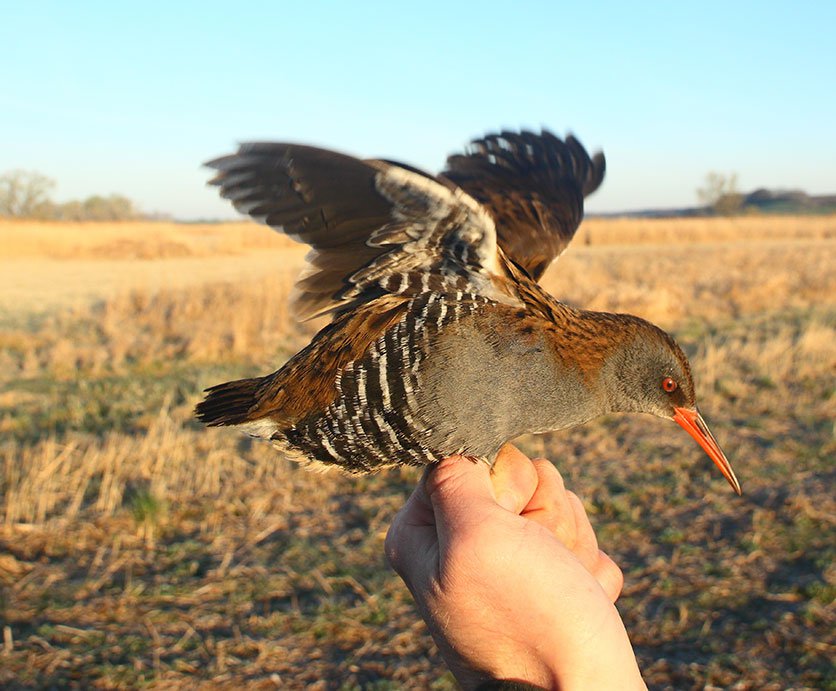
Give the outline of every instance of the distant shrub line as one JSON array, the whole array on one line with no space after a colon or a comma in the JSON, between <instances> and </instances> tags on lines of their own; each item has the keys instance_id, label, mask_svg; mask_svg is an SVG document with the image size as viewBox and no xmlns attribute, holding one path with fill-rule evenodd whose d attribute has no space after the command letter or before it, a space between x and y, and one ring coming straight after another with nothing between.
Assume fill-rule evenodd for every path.
<instances>
[{"instance_id":1,"label":"distant shrub line","mask_svg":"<svg viewBox=\"0 0 836 691\"><path fill-rule=\"evenodd\" d=\"M133 201L123 195L113 194L106 196L94 195L82 200L72 200L62 203L54 202L49 194L56 184L53 180L35 171L14 170L0 175L0 217L43 220L82 221L119 221L145 219L149 218L137 209Z\"/></svg>"}]
</instances>

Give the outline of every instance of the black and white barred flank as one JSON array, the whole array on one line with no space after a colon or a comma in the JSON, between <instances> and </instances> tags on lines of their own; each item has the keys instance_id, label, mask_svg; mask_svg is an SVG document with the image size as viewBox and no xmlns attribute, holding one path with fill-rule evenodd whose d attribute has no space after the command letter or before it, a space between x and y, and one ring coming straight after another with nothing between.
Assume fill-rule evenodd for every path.
<instances>
[{"instance_id":1,"label":"black and white barred flank","mask_svg":"<svg viewBox=\"0 0 836 691\"><path fill-rule=\"evenodd\" d=\"M433 445L438 439L427 422L419 403L419 394L422 390L421 367L434 337L442 328L474 313L479 307L491 301L477 294L460 292L452 296L429 293L414 300L403 318L372 344L362 359L351 363L340 372L337 381L338 397L322 412L317 412L286 430L275 430L270 439L311 461L338 465L350 471L365 472L390 465L401 464L420 465L439 460L451 452L448 448L444 453Z\"/></svg>"}]
</instances>

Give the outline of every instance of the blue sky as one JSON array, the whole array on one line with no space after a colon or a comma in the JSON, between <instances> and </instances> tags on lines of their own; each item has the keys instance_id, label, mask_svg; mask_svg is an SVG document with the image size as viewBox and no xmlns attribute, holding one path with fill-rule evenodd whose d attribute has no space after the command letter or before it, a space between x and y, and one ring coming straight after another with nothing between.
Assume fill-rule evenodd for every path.
<instances>
[{"instance_id":1,"label":"blue sky","mask_svg":"<svg viewBox=\"0 0 836 691\"><path fill-rule=\"evenodd\" d=\"M56 200L117 192L133 198L144 211L168 212L182 218L234 216L234 212L207 187L201 162L230 150L239 140L268 139L314 143L361 155L394 158L435 171L471 138L495 129L545 126L560 134L572 130L590 150L603 147L608 159L607 181L586 206L592 212L692 204L707 171L738 172L740 188L799 187L813 193L836 192L836 2L637 3L621 2L315 2L52 2L0 0L0 172L17 168L37 170L57 180Z\"/></svg>"}]
</instances>

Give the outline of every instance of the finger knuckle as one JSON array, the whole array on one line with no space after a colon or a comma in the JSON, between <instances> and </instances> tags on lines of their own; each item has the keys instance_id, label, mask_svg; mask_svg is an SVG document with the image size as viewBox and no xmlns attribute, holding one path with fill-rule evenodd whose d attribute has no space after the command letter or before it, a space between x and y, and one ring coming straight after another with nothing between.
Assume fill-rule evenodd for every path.
<instances>
[{"instance_id":1,"label":"finger knuckle","mask_svg":"<svg viewBox=\"0 0 836 691\"><path fill-rule=\"evenodd\" d=\"M533 462L539 473L543 478L556 485L560 488L564 488L564 482L562 476L554 464L546 458L537 458Z\"/></svg>"},{"instance_id":2,"label":"finger knuckle","mask_svg":"<svg viewBox=\"0 0 836 691\"><path fill-rule=\"evenodd\" d=\"M598 579L607 594L614 603L617 600L621 593L624 583L624 576L622 571L614 561L607 555L603 552L600 552L597 574Z\"/></svg>"}]
</instances>

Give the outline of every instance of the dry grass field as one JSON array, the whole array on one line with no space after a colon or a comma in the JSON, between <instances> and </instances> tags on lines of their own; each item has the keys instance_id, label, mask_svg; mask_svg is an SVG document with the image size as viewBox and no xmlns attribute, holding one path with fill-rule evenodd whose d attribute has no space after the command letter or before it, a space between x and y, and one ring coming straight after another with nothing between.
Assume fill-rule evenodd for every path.
<instances>
[{"instance_id":1,"label":"dry grass field","mask_svg":"<svg viewBox=\"0 0 836 691\"><path fill-rule=\"evenodd\" d=\"M455 688L405 588L384 563L382 544L387 526L419 477L411 468L361 478L308 473L231 430L203 430L190 413L203 388L229 378L269 372L309 340L317 324L296 324L287 309L287 297L305 250L253 224L200 225L150 224L95 225L0 223L0 683L3 687L421 689ZM673 424L643 416L613 416L571 431L518 440L524 452L550 457L586 503L602 547L622 566L627 580L619 606L651 689L836 689L834 664L836 376L836 217L745 217L728 219L588 220L571 249L545 276L546 288L573 305L642 315L674 333L692 359L702 409L738 472L745 494L738 499L696 445Z\"/></svg>"}]
</instances>

